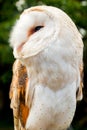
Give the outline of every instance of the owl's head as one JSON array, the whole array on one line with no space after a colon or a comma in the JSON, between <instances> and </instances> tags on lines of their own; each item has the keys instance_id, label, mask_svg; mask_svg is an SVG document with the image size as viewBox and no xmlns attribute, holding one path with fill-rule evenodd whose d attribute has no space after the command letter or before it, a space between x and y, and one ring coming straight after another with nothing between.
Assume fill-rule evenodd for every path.
<instances>
[{"instance_id":1,"label":"owl's head","mask_svg":"<svg viewBox=\"0 0 87 130\"><path fill-rule=\"evenodd\" d=\"M57 46L63 46L63 45L67 47L71 46L70 39L72 42L72 38L74 40L76 39L73 37L77 36L76 40L80 36L74 24L70 18L62 11L61 10L54 7L48 6L37 6L25 10L21 15L19 19L16 23L11 33L10 40L10 44L13 49L13 53L15 58L27 58L33 56L34 56L45 50L45 48L49 48L49 46L56 46L52 48L56 50L57 48ZM65 43L66 41L66 45ZM61 42L62 44L60 44Z\"/></svg>"}]
</instances>

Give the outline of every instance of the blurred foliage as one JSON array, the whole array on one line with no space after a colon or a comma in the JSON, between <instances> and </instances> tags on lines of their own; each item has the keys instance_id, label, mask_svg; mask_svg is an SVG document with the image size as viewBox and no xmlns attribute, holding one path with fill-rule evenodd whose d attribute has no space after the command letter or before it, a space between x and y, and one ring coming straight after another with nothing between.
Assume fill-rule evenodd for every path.
<instances>
[{"instance_id":1,"label":"blurred foliage","mask_svg":"<svg viewBox=\"0 0 87 130\"><path fill-rule=\"evenodd\" d=\"M27 0L18 0L20 1L14 0L4 0L6 1L0 0L0 69L1 67L0 76L0 93L2 93L0 96L0 103L1 103L3 99L3 102L0 109L0 119L7 120L5 121L10 122L11 119L12 121L12 112L9 108L10 104L9 97L9 88L11 80L12 70L12 65L14 60L12 52L12 50L9 46L9 37L10 31L14 23L18 17L21 12L26 8L33 6L47 4L45 5L50 5L58 7L65 11L73 20L82 34L83 35L84 47L84 87L83 92L84 90L84 96L83 100L79 103L78 102L76 113L73 121L72 124L75 130L87 130L87 104L86 106L87 100L87 85L86 87L87 81L87 0L31 0L33 1ZM6 111L7 109L8 111L8 112ZM4 117L3 115L4 112Z\"/></svg>"}]
</instances>

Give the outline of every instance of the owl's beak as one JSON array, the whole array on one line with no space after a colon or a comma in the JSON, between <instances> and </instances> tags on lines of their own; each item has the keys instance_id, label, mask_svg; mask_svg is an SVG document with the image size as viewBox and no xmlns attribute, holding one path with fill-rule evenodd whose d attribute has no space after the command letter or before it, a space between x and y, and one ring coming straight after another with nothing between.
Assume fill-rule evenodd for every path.
<instances>
[{"instance_id":1,"label":"owl's beak","mask_svg":"<svg viewBox=\"0 0 87 130\"><path fill-rule=\"evenodd\" d=\"M22 43L17 47L17 51L20 52L22 50L23 46L25 43L24 41L23 43Z\"/></svg>"}]
</instances>

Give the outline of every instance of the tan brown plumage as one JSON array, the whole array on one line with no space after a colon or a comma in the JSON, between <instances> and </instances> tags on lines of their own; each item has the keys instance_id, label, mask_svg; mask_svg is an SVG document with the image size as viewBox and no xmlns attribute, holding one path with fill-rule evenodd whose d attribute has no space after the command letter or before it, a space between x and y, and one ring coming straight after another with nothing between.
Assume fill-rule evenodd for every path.
<instances>
[{"instance_id":1,"label":"tan brown plumage","mask_svg":"<svg viewBox=\"0 0 87 130\"><path fill-rule=\"evenodd\" d=\"M27 75L26 68L21 64L19 60L17 60L14 62L13 69L13 75L11 84L10 91L9 95L11 100L11 107L13 110L14 122L14 126L15 130L24 130L24 128L28 114L29 114L29 108L26 106L25 101L25 94L28 80Z\"/></svg>"},{"instance_id":2,"label":"tan brown plumage","mask_svg":"<svg viewBox=\"0 0 87 130\"><path fill-rule=\"evenodd\" d=\"M82 99L83 97L83 64L81 64L79 69L80 73L81 81L80 82L80 86L77 91L77 99L78 101Z\"/></svg>"}]
</instances>

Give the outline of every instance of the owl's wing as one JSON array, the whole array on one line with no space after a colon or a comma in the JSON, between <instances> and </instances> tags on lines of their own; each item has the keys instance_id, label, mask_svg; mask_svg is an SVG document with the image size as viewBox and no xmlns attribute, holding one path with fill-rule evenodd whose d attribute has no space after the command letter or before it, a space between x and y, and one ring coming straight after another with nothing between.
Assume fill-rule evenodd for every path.
<instances>
[{"instance_id":1,"label":"owl's wing","mask_svg":"<svg viewBox=\"0 0 87 130\"><path fill-rule=\"evenodd\" d=\"M83 97L83 90L82 92L83 86L83 63L82 63L79 68L80 74L80 85L77 91L77 96L76 94L77 101L81 100Z\"/></svg>"},{"instance_id":2,"label":"owl's wing","mask_svg":"<svg viewBox=\"0 0 87 130\"><path fill-rule=\"evenodd\" d=\"M10 89L9 96L11 100L11 105L10 105L13 110L14 122L14 129L17 130L24 130L24 125L25 127L27 117L29 113L29 109L27 105L25 103L25 97L26 89L28 81L27 72L25 66L22 65L19 60L17 60L14 62L13 69L13 75L11 84Z\"/></svg>"}]
</instances>

